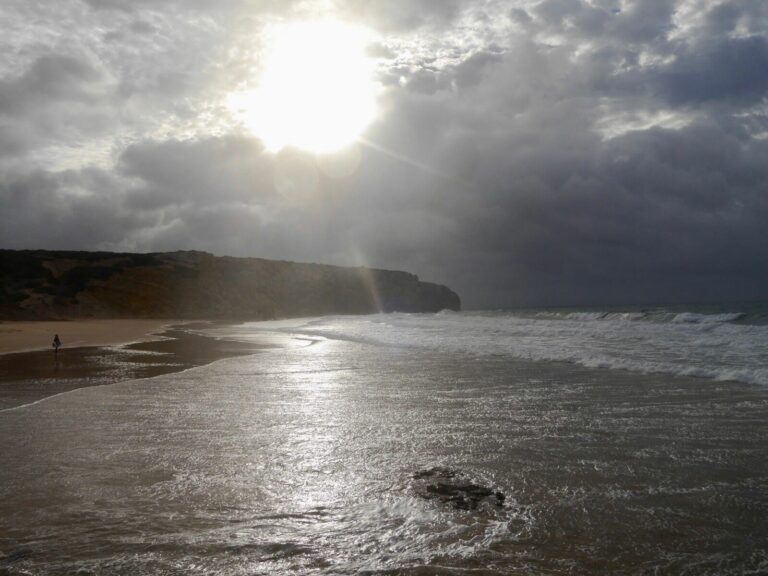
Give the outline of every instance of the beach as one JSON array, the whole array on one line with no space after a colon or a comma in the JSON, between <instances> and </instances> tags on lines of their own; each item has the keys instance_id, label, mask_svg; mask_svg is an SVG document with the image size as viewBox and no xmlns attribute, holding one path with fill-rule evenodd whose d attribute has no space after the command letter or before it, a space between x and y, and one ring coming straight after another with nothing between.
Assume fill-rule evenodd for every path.
<instances>
[{"instance_id":1,"label":"beach","mask_svg":"<svg viewBox=\"0 0 768 576\"><path fill-rule=\"evenodd\" d=\"M5 353L0 354L0 410L21 406L42 400L47 397L90 386L97 386L174 372L206 364L225 357L249 354L274 344L220 340L200 333L199 329L209 328L214 324L207 322L175 322L166 320L77 320L64 322L11 322L0 324L0 344ZM35 343L47 339L51 340L55 333L60 334L64 344L57 354L49 347L36 348Z\"/></svg>"},{"instance_id":2,"label":"beach","mask_svg":"<svg viewBox=\"0 0 768 576\"><path fill-rule=\"evenodd\" d=\"M156 339L156 333L169 325L182 323L181 321L148 319L119 319L115 320L87 319L61 321L0 321L0 354L37 350L52 350L51 346L54 335L59 334L65 349L89 346L101 346L116 345Z\"/></svg>"},{"instance_id":3,"label":"beach","mask_svg":"<svg viewBox=\"0 0 768 576\"><path fill-rule=\"evenodd\" d=\"M768 566L768 391L762 385L674 374L588 367L572 362L523 359L475 348L461 351L444 337L427 339L460 323L489 323L470 314L449 318L433 315L388 315L212 326L205 333L227 346L280 341L284 343L175 372L75 390L0 413L1 459L11 465L0 468L0 566L10 574L276 574L713 574L762 573ZM529 343L540 336L526 323ZM717 328L690 332L715 337ZM477 345L477 335L468 333L467 344Z\"/></svg>"}]
</instances>

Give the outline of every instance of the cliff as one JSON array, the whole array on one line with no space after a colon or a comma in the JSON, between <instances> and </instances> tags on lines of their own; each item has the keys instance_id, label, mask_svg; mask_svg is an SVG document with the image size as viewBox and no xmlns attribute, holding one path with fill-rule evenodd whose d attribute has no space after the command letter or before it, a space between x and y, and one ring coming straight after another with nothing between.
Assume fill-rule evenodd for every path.
<instances>
[{"instance_id":1,"label":"cliff","mask_svg":"<svg viewBox=\"0 0 768 576\"><path fill-rule=\"evenodd\" d=\"M182 252L139 254L98 252L30 251L0 250L0 319L46 319L92 317L103 318L181 318L253 320L331 314L358 314L382 311L433 312L445 309L460 310L460 298L445 286L419 281L417 276L405 272L276 261L253 258L218 257L202 252Z\"/></svg>"}]
</instances>

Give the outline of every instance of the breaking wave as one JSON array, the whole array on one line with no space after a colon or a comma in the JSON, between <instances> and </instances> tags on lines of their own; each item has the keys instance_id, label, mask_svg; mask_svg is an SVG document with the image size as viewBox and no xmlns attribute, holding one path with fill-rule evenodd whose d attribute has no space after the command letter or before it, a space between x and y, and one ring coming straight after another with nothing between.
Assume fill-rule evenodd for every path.
<instances>
[{"instance_id":1,"label":"breaking wave","mask_svg":"<svg viewBox=\"0 0 768 576\"><path fill-rule=\"evenodd\" d=\"M359 317L327 317L298 323L282 330L333 339L350 340L378 345L428 348L447 352L482 356L503 355L521 359L571 362L593 368L622 369L647 373L662 373L768 385L768 325L744 323L744 312L712 313L670 311L595 312L567 312L542 310L525 312L466 312L446 314L412 314L398 313Z\"/></svg>"},{"instance_id":2,"label":"breaking wave","mask_svg":"<svg viewBox=\"0 0 768 576\"><path fill-rule=\"evenodd\" d=\"M703 324L731 322L756 320L759 325L764 318L758 316L752 316L745 312L709 313L687 312L676 312L664 310L634 311L624 312L602 311L569 312L549 310L530 313L523 312L518 315L522 317L531 317L543 319L589 321L643 321L661 323L680 323Z\"/></svg>"}]
</instances>

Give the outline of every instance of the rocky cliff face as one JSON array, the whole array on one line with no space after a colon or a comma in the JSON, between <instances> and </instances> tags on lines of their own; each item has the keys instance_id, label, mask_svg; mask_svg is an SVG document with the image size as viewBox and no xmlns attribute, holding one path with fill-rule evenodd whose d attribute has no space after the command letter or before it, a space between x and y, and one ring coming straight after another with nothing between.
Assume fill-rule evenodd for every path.
<instances>
[{"instance_id":1,"label":"rocky cliff face","mask_svg":"<svg viewBox=\"0 0 768 576\"><path fill-rule=\"evenodd\" d=\"M447 287L419 281L417 276L404 272L275 261L252 258L217 257L203 252L182 252L145 254L0 250L0 319L39 319L93 317L115 318L124 317L233 319L264 319L331 314L355 314L384 311L435 312L443 309L460 310L460 298Z\"/></svg>"}]
</instances>

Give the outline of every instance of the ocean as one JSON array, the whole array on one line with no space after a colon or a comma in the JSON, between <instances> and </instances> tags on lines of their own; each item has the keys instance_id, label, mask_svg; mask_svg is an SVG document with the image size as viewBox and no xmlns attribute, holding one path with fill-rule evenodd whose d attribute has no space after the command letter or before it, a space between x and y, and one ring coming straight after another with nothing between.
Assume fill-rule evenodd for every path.
<instances>
[{"instance_id":1,"label":"ocean","mask_svg":"<svg viewBox=\"0 0 768 576\"><path fill-rule=\"evenodd\" d=\"M218 339L269 343L270 349L170 374L74 390L0 412L0 573L17 574L675 574L768 574L768 308L760 303L725 306L479 311L311 318L220 326L205 331Z\"/></svg>"}]
</instances>

